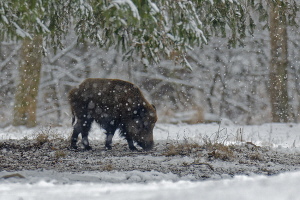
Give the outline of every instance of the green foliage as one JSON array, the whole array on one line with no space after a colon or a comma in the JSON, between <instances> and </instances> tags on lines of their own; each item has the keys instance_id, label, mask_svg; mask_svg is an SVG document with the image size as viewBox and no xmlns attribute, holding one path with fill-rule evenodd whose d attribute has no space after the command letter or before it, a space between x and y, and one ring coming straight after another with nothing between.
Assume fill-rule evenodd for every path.
<instances>
[{"instance_id":1,"label":"green foliage","mask_svg":"<svg viewBox=\"0 0 300 200\"><path fill-rule=\"evenodd\" d=\"M254 26L253 19L248 9L250 7L241 1L215 0L210 2L202 1L198 6L198 10L202 13L201 18L204 25L204 29L205 35L225 37L229 37L229 44L234 47L239 40L240 44L242 39L246 36L246 29L248 29L250 33L253 33Z\"/></svg>"},{"instance_id":2,"label":"green foliage","mask_svg":"<svg viewBox=\"0 0 300 200\"><path fill-rule=\"evenodd\" d=\"M62 47L61 42L62 37L66 34L68 30L71 23L72 17L71 13L73 9L72 5L72 1L40 0L41 1L33 0L2 0L0 3L0 40L16 40L23 39L27 37L32 39L34 35L41 34L48 37L46 41L48 45L55 47Z\"/></svg>"},{"instance_id":3,"label":"green foliage","mask_svg":"<svg viewBox=\"0 0 300 200\"><path fill-rule=\"evenodd\" d=\"M32 38L32 34L44 34L46 43L56 48L62 47L61 40L73 26L80 41L89 40L104 48L114 47L124 53L124 58L128 60L137 54L146 66L152 63L159 63L162 57L166 57L190 68L185 56L186 51L194 46L198 46L206 43L210 36L217 36L228 37L229 46L234 46L238 43L242 46L242 40L248 33L252 34L255 27L255 14L259 14L259 20L267 21L268 17L267 11L269 3L275 3L279 6L286 7L288 11L287 16L290 23L295 25L295 19L298 8L295 0L193 0L186 1L180 0L162 0L158 1L150 0L107 0L103 1L93 0L68 0L64 1L50 0L1 0L0 5L0 40L14 40L28 37Z\"/></svg>"}]
</instances>

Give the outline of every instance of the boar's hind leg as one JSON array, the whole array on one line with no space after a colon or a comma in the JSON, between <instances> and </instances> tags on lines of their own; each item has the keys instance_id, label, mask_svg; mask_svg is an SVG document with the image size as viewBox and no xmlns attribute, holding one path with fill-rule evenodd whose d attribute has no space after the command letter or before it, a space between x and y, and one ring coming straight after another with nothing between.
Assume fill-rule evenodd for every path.
<instances>
[{"instance_id":1,"label":"boar's hind leg","mask_svg":"<svg viewBox=\"0 0 300 200\"><path fill-rule=\"evenodd\" d=\"M111 150L112 148L112 139L116 130L116 127L110 126L108 127L103 128L106 130L106 138L105 147L107 150Z\"/></svg>"},{"instance_id":2,"label":"boar's hind leg","mask_svg":"<svg viewBox=\"0 0 300 200\"><path fill-rule=\"evenodd\" d=\"M89 119L90 120L84 119L78 119L77 123L75 124L71 140L71 148L77 149L77 145L78 135L81 134L82 136L82 143L84 147L86 150L90 150L92 148L89 145L88 137L88 133L91 127L91 124L93 120Z\"/></svg>"}]
</instances>

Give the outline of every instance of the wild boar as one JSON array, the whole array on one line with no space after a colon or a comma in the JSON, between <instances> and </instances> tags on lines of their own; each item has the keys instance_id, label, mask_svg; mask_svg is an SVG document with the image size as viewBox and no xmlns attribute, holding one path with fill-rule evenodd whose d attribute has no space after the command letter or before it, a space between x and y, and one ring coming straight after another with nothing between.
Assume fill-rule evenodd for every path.
<instances>
[{"instance_id":1,"label":"wild boar","mask_svg":"<svg viewBox=\"0 0 300 200\"><path fill-rule=\"evenodd\" d=\"M133 143L135 142L145 150L151 150L154 144L153 139L153 129L157 120L156 108L146 100L138 87L131 83L126 81L114 79L88 78L77 87L73 89L69 92L69 102L71 106L72 116L72 123L74 126L73 133L71 139L71 148L77 148L78 135L82 134L82 143L85 149L87 150L91 149L88 139L88 135L92 122L94 121L100 125L106 132L106 139L105 146L108 150L112 149L112 139L116 130L119 129L121 135L127 140L130 150L137 150Z\"/></svg>"}]
</instances>

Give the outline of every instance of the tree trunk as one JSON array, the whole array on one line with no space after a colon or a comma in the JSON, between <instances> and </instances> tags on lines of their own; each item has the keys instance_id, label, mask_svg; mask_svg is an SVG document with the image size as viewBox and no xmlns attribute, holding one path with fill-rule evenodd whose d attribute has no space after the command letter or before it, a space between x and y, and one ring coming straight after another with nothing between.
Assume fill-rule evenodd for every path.
<instances>
[{"instance_id":1,"label":"tree trunk","mask_svg":"<svg viewBox=\"0 0 300 200\"><path fill-rule=\"evenodd\" d=\"M285 10L283 6L276 5L276 3L270 2L270 19L269 23L270 27L270 38L271 56L269 74L270 104L271 102L272 116L272 122L287 122L289 113L288 112L288 102L287 79L287 69L288 61L287 56L288 52L287 39L287 21L285 13Z\"/></svg>"},{"instance_id":2,"label":"tree trunk","mask_svg":"<svg viewBox=\"0 0 300 200\"><path fill-rule=\"evenodd\" d=\"M32 127L36 126L36 114L37 100L38 90L40 79L40 74L42 62L42 36L38 35L31 40L28 38L24 39L21 50L21 60L19 70L19 83L16 89L14 110L14 114L13 125L15 126L24 125L28 127Z\"/></svg>"}]
</instances>

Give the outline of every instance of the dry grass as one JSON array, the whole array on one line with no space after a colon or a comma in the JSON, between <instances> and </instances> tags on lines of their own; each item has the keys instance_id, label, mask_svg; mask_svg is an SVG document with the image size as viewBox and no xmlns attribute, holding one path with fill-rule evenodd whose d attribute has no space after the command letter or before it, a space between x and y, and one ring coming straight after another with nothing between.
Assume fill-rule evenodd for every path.
<instances>
[{"instance_id":1,"label":"dry grass","mask_svg":"<svg viewBox=\"0 0 300 200\"><path fill-rule=\"evenodd\" d=\"M208 158L211 159L219 159L225 161L230 161L234 159L235 158L234 151L234 147L231 145L225 145L225 143L227 139L226 137L221 137L219 132L223 130L218 130L218 132L216 132L213 138L214 139L212 139L208 137L203 138L204 148L209 152L208 154Z\"/></svg>"},{"instance_id":2,"label":"dry grass","mask_svg":"<svg viewBox=\"0 0 300 200\"><path fill-rule=\"evenodd\" d=\"M38 146L41 146L47 142L51 141L49 140L49 136L43 133L39 133L41 134L38 134L36 138L35 137L36 143Z\"/></svg>"},{"instance_id":3,"label":"dry grass","mask_svg":"<svg viewBox=\"0 0 300 200\"><path fill-rule=\"evenodd\" d=\"M225 145L224 143L220 143L217 139L215 141L211 141L209 138L205 138L203 139L204 143L204 148L209 152L208 155L209 159L219 159L225 161L229 161L235 158L234 153L232 146Z\"/></svg>"},{"instance_id":4,"label":"dry grass","mask_svg":"<svg viewBox=\"0 0 300 200\"><path fill-rule=\"evenodd\" d=\"M257 161L263 161L264 159L262 155L258 152L255 152L249 155L248 156L250 160Z\"/></svg>"},{"instance_id":5,"label":"dry grass","mask_svg":"<svg viewBox=\"0 0 300 200\"><path fill-rule=\"evenodd\" d=\"M199 157L203 156L203 154L206 150L209 160L218 159L225 161L230 161L234 159L235 157L234 150L233 146L229 146L219 143L209 143L202 145L199 144L194 142L187 142L187 141L180 143L180 142L168 144L165 149L162 155L169 156L186 155L190 155L194 154L195 157Z\"/></svg>"},{"instance_id":6,"label":"dry grass","mask_svg":"<svg viewBox=\"0 0 300 200\"><path fill-rule=\"evenodd\" d=\"M107 163L103 165L100 167L101 172L102 171L110 171L114 170L114 166L110 163Z\"/></svg>"},{"instance_id":7,"label":"dry grass","mask_svg":"<svg viewBox=\"0 0 300 200\"><path fill-rule=\"evenodd\" d=\"M209 158L212 159L217 159L225 161L230 161L234 159L235 158L234 153L229 147L226 148L222 147L222 148L211 151L213 152L208 153Z\"/></svg>"},{"instance_id":8,"label":"dry grass","mask_svg":"<svg viewBox=\"0 0 300 200\"><path fill-rule=\"evenodd\" d=\"M63 138L57 133L53 130L51 126L49 127L41 128L37 133L35 138L32 138L36 141L35 143L36 147L41 147L45 144L47 144L52 147L50 149L55 150L68 147L69 142L67 139Z\"/></svg>"},{"instance_id":9,"label":"dry grass","mask_svg":"<svg viewBox=\"0 0 300 200\"><path fill-rule=\"evenodd\" d=\"M66 152L61 150L57 150L55 153L55 157L57 160L61 158L65 158L67 155L67 153Z\"/></svg>"},{"instance_id":10,"label":"dry grass","mask_svg":"<svg viewBox=\"0 0 300 200\"><path fill-rule=\"evenodd\" d=\"M194 142L191 142L185 141L181 143L180 142L172 143L168 144L165 149L163 153L163 155L168 156L184 155L188 155L196 152L202 150L202 146Z\"/></svg>"}]
</instances>

